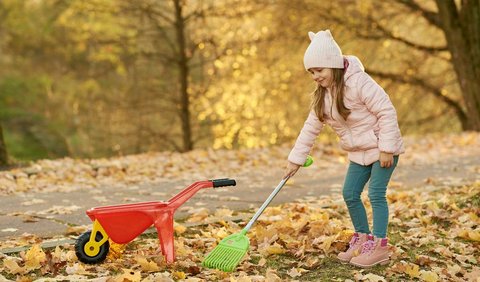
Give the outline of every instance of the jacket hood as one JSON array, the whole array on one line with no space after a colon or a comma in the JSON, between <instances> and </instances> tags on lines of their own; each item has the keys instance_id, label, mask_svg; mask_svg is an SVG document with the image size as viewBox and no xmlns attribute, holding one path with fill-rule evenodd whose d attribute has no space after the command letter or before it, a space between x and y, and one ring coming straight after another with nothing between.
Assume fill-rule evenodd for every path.
<instances>
[{"instance_id":1,"label":"jacket hood","mask_svg":"<svg viewBox=\"0 0 480 282\"><path fill-rule=\"evenodd\" d=\"M349 64L345 73L345 81L348 81L353 75L358 73L365 72L365 69L360 60L355 56L345 56Z\"/></svg>"}]
</instances>

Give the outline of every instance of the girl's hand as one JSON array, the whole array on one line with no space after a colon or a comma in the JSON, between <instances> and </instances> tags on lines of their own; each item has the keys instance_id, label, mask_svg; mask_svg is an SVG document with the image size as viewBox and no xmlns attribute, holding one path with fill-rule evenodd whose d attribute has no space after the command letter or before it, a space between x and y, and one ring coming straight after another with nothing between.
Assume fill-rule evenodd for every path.
<instances>
[{"instance_id":1,"label":"girl's hand","mask_svg":"<svg viewBox=\"0 0 480 282\"><path fill-rule=\"evenodd\" d=\"M392 166L393 164L393 153L380 152L380 157L379 162L380 160L380 166L384 168L388 168Z\"/></svg>"},{"instance_id":2,"label":"girl's hand","mask_svg":"<svg viewBox=\"0 0 480 282\"><path fill-rule=\"evenodd\" d=\"M284 179L288 177L293 177L297 171L298 171L301 166L293 163L292 162L288 162L283 178Z\"/></svg>"}]
</instances>

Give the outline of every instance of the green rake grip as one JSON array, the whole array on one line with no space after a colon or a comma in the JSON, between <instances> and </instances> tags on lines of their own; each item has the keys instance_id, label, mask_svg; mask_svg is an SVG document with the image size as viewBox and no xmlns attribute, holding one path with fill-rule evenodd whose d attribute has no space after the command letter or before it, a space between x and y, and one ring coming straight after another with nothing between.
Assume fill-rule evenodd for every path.
<instances>
[{"instance_id":1,"label":"green rake grip","mask_svg":"<svg viewBox=\"0 0 480 282\"><path fill-rule=\"evenodd\" d=\"M308 167L312 164L314 160L313 161L313 157L312 157L309 155L308 155L306 160L304 164L301 166L306 167Z\"/></svg>"}]
</instances>

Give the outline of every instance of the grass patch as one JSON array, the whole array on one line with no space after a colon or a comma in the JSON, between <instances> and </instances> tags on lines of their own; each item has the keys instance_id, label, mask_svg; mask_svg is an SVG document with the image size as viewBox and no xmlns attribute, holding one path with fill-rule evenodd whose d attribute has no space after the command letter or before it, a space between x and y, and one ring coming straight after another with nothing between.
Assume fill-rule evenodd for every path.
<instances>
[{"instance_id":1,"label":"grass patch","mask_svg":"<svg viewBox=\"0 0 480 282\"><path fill-rule=\"evenodd\" d=\"M286 273L285 269L289 259L290 259L290 256L286 255L277 255L270 257L267 261L266 265L267 267L279 270L279 273L282 272Z\"/></svg>"},{"instance_id":2,"label":"grass patch","mask_svg":"<svg viewBox=\"0 0 480 282\"><path fill-rule=\"evenodd\" d=\"M473 197L471 197L459 203L458 202L458 206L462 208L467 207L469 206L467 205L471 205L471 206L476 208L480 208L480 193L476 193L478 194L473 195Z\"/></svg>"},{"instance_id":3,"label":"grass patch","mask_svg":"<svg viewBox=\"0 0 480 282\"><path fill-rule=\"evenodd\" d=\"M455 203L458 207L462 209L470 207L479 208L480 208L480 193L477 193L471 197L465 198L460 198L456 199Z\"/></svg>"},{"instance_id":4,"label":"grass patch","mask_svg":"<svg viewBox=\"0 0 480 282\"><path fill-rule=\"evenodd\" d=\"M361 269L347 263L340 262L333 253L333 255L325 257L320 260L320 263L301 276L296 278L298 281L344 281L348 279L354 280L355 273L361 271ZM266 268L276 269L279 276L283 279L296 279L289 276L287 273L291 268L295 266L297 259L290 255L279 255L270 257L267 261ZM384 276L388 265L384 266L379 265L362 272L365 273L373 273L377 275ZM393 281L401 281L401 279L397 280L390 280Z\"/></svg>"},{"instance_id":5,"label":"grass patch","mask_svg":"<svg viewBox=\"0 0 480 282\"><path fill-rule=\"evenodd\" d=\"M316 267L312 270L302 276L302 281L343 281L346 279L353 279L353 271L357 269L357 268L348 264L340 262L338 259L331 257L326 257L321 260L320 265Z\"/></svg>"},{"instance_id":6,"label":"grass patch","mask_svg":"<svg viewBox=\"0 0 480 282\"><path fill-rule=\"evenodd\" d=\"M449 229L453 224L449 220L440 218L435 216L434 215L431 219L431 222L438 225L444 229Z\"/></svg>"},{"instance_id":7,"label":"grass patch","mask_svg":"<svg viewBox=\"0 0 480 282\"><path fill-rule=\"evenodd\" d=\"M470 198L469 200L473 207L475 207L480 208L480 193L477 193L477 194Z\"/></svg>"},{"instance_id":8,"label":"grass patch","mask_svg":"<svg viewBox=\"0 0 480 282\"><path fill-rule=\"evenodd\" d=\"M261 260L262 256L256 255L252 256L250 256L250 258L249 262L255 265L258 265L259 261Z\"/></svg>"}]
</instances>

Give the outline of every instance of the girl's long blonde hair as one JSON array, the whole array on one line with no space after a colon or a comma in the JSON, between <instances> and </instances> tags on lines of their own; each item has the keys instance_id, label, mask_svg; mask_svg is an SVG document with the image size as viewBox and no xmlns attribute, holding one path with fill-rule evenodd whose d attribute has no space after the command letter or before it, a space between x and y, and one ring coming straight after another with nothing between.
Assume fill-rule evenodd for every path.
<instances>
[{"instance_id":1,"label":"girl's long blonde hair","mask_svg":"<svg viewBox=\"0 0 480 282\"><path fill-rule=\"evenodd\" d=\"M333 75L333 86L331 90L335 92L336 102L336 106L337 110L342 117L346 120L351 112L344 104L345 87L344 74L344 69L332 69ZM324 104L324 100L327 89L317 85L317 89L312 93L311 107L315 112L318 118L322 122L324 122L324 113L323 108Z\"/></svg>"}]
</instances>

